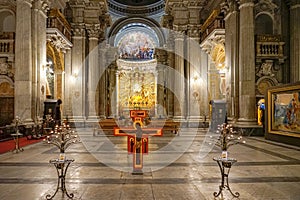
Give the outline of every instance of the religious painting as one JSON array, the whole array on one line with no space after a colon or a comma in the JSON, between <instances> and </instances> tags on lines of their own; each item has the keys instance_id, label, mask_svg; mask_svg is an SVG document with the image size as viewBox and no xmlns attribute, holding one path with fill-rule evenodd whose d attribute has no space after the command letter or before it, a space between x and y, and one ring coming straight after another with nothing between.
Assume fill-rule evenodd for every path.
<instances>
[{"instance_id":1,"label":"religious painting","mask_svg":"<svg viewBox=\"0 0 300 200\"><path fill-rule=\"evenodd\" d=\"M290 85L286 87L281 87L283 86L273 88L268 90L268 119L268 131L269 133L286 135L291 136L300 137L300 84L293 84L295 85Z\"/></svg>"},{"instance_id":2,"label":"religious painting","mask_svg":"<svg viewBox=\"0 0 300 200\"><path fill-rule=\"evenodd\" d=\"M146 60L155 58L154 57L154 50L156 45L154 41L150 35L141 31L135 31L125 35L120 41L118 44L118 48L119 58L122 59L131 59L135 60L146 59Z\"/></svg>"}]
</instances>

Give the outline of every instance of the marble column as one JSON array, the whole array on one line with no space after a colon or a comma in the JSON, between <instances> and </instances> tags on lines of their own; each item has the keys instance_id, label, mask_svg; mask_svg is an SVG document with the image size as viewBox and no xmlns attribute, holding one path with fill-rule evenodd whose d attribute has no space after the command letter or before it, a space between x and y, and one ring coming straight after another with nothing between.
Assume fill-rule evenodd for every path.
<instances>
[{"instance_id":1,"label":"marble column","mask_svg":"<svg viewBox=\"0 0 300 200\"><path fill-rule=\"evenodd\" d=\"M176 30L178 31L175 36L175 66L174 87L174 118L179 119L185 119L186 115L185 92L186 87L185 83L184 68L184 44L185 40L184 35L184 31L180 30Z\"/></svg>"},{"instance_id":2,"label":"marble column","mask_svg":"<svg viewBox=\"0 0 300 200\"><path fill-rule=\"evenodd\" d=\"M256 107L255 92L255 55L254 32L254 5L253 0L241 0L239 8L240 10L240 30L239 34L240 38L239 49L239 102L239 116L238 123L246 125L252 125L256 124L256 120L255 111Z\"/></svg>"},{"instance_id":3,"label":"marble column","mask_svg":"<svg viewBox=\"0 0 300 200\"><path fill-rule=\"evenodd\" d=\"M15 47L15 64L16 68L15 75L15 96L14 100L15 105L14 109L15 115L19 117L26 123L33 122L32 107L31 101L32 99L32 38L31 21L32 23L31 14L32 0L16 0L16 32Z\"/></svg>"},{"instance_id":4,"label":"marble column","mask_svg":"<svg viewBox=\"0 0 300 200\"><path fill-rule=\"evenodd\" d=\"M63 116L66 118L70 118L68 117L72 116L72 103L71 98L72 90L71 86L73 81L74 81L71 74L72 72L72 67L71 58L72 60L71 54L71 50L67 50L65 54L65 87L63 105Z\"/></svg>"},{"instance_id":5,"label":"marble column","mask_svg":"<svg viewBox=\"0 0 300 200\"><path fill-rule=\"evenodd\" d=\"M99 108L100 117L104 117L107 116L112 117L116 116L117 112L117 89L118 87L116 78L118 78L118 76L116 76L117 70L116 58L117 52L117 47L106 47L105 54L103 53L101 56L102 60L100 63L100 65L102 69L102 78L104 90L108 89L102 95L100 91L100 100L101 102L102 100L105 105L103 108ZM107 78L106 75L104 77L104 69L105 71L108 67ZM101 65L105 64L105 68Z\"/></svg>"},{"instance_id":6,"label":"marble column","mask_svg":"<svg viewBox=\"0 0 300 200\"><path fill-rule=\"evenodd\" d=\"M166 116L166 112L165 91L165 86L166 82L165 77L165 68L167 64L167 53L165 49L161 48L156 48L155 51L157 62L157 105L157 116L160 117L164 117Z\"/></svg>"},{"instance_id":7,"label":"marble column","mask_svg":"<svg viewBox=\"0 0 300 200\"><path fill-rule=\"evenodd\" d=\"M174 83L173 79L174 75L174 64L175 60L174 57L175 57L173 52L168 52L168 67L165 71L165 82L164 86L166 89L166 100L167 114L168 118L173 118L174 116Z\"/></svg>"},{"instance_id":8,"label":"marble column","mask_svg":"<svg viewBox=\"0 0 300 200\"><path fill-rule=\"evenodd\" d=\"M293 83L299 81L300 81L300 55L299 57L300 51L300 28L299 24L300 14L300 1L298 0L290 0L290 82Z\"/></svg>"},{"instance_id":9,"label":"marble column","mask_svg":"<svg viewBox=\"0 0 300 200\"><path fill-rule=\"evenodd\" d=\"M72 39L73 43L72 54L72 75L74 78L72 93L72 104L73 104L72 108L73 114L72 119L76 122L81 122L86 119L85 118L86 95L85 92L86 83L85 74L85 40L85 31L83 27L79 26L73 28L74 32L73 38Z\"/></svg>"},{"instance_id":10,"label":"marble column","mask_svg":"<svg viewBox=\"0 0 300 200\"><path fill-rule=\"evenodd\" d=\"M98 91L97 89L99 96L98 94L99 100L99 117L103 119L106 118L108 110L108 102L107 97L108 93L106 87L107 89L109 82L108 84L107 78L108 80L107 73L107 69L110 64L111 61L114 60L114 51L113 51L108 54L112 53L112 55L110 55L107 57L106 57L108 49L105 47L106 43L104 42L103 41L100 45L99 49L100 59L100 63L98 67L99 70L98 71L99 76L98 83Z\"/></svg>"},{"instance_id":11,"label":"marble column","mask_svg":"<svg viewBox=\"0 0 300 200\"><path fill-rule=\"evenodd\" d=\"M228 11L225 18L225 49L226 55L225 62L225 66L228 70L226 74L226 91L227 113L228 117L235 121L239 114L238 112L239 110L239 51L239 16L237 4L236 0L228 0Z\"/></svg>"},{"instance_id":12,"label":"marble column","mask_svg":"<svg viewBox=\"0 0 300 200\"><path fill-rule=\"evenodd\" d=\"M164 86L166 90L165 92L166 97L166 101L167 117L169 118L173 118L174 116L174 81L173 83L174 71L175 60L174 49L174 45L173 34L170 33L169 36L167 44L168 57L167 62L167 66L168 66L165 70L165 81Z\"/></svg>"},{"instance_id":13,"label":"marble column","mask_svg":"<svg viewBox=\"0 0 300 200\"><path fill-rule=\"evenodd\" d=\"M98 41L100 25L99 24L95 24L93 25L86 25L87 27L88 36L89 44L88 65L88 121L98 121L97 118L97 111L96 106L97 108L99 102L96 102L96 98L98 101L98 98L99 94L96 94L97 85L100 77L99 77L97 72L98 64Z\"/></svg>"}]
</instances>

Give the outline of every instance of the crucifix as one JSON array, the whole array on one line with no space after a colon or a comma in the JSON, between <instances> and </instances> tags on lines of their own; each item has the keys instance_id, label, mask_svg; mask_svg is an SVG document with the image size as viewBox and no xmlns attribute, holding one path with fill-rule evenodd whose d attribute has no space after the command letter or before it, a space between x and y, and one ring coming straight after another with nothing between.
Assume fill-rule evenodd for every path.
<instances>
[{"instance_id":1,"label":"crucifix","mask_svg":"<svg viewBox=\"0 0 300 200\"><path fill-rule=\"evenodd\" d=\"M133 120L133 127L115 127L114 130L114 135L117 136L127 136L127 150L129 154L133 154L133 170L132 174L139 175L143 174L142 170L143 166L143 154L147 154L148 152L149 136L162 136L162 129L150 128L142 128L143 124L143 120L146 116L146 111L142 110L137 111L135 110L130 112L131 117Z\"/></svg>"}]
</instances>

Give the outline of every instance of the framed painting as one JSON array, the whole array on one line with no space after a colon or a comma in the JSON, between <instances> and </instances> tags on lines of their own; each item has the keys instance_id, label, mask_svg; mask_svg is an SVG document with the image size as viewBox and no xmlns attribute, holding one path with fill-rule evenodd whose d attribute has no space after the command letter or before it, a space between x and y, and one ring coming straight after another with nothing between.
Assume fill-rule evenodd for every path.
<instances>
[{"instance_id":1,"label":"framed painting","mask_svg":"<svg viewBox=\"0 0 300 200\"><path fill-rule=\"evenodd\" d=\"M300 83L296 84L274 87L267 90L267 116L268 114L267 121L268 125L267 128L269 134L276 134L295 137L300 137Z\"/></svg>"}]
</instances>

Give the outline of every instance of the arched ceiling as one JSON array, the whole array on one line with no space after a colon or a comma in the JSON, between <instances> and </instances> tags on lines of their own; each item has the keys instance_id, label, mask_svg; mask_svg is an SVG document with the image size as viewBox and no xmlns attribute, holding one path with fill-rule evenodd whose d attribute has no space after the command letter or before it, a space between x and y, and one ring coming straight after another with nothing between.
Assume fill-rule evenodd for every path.
<instances>
[{"instance_id":1,"label":"arched ceiling","mask_svg":"<svg viewBox=\"0 0 300 200\"><path fill-rule=\"evenodd\" d=\"M160 0L114 0L114 1L124 5L131 6L148 6L155 3L160 2Z\"/></svg>"},{"instance_id":2,"label":"arched ceiling","mask_svg":"<svg viewBox=\"0 0 300 200\"><path fill-rule=\"evenodd\" d=\"M164 12L165 2L164 0L108 0L108 3L109 11L120 16L151 16L159 14L161 14Z\"/></svg>"}]
</instances>

